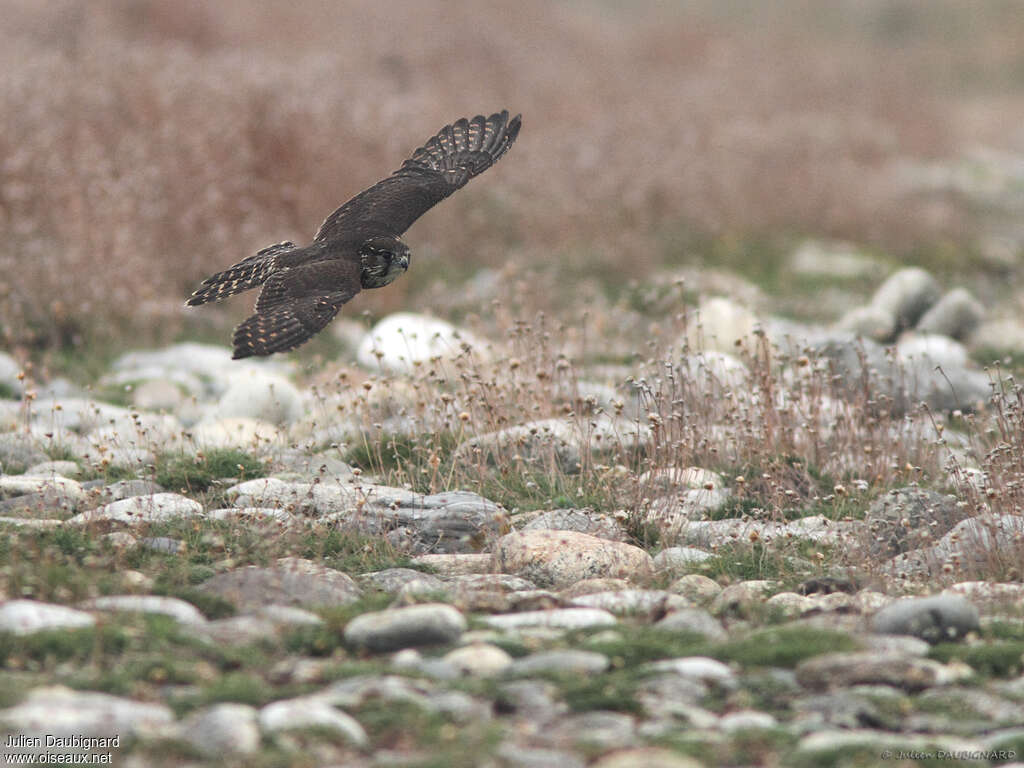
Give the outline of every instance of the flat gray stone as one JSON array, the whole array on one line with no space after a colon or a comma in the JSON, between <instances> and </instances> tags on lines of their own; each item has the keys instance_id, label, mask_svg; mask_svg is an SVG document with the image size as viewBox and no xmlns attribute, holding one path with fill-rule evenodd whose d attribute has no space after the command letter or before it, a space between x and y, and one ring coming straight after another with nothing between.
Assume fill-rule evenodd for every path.
<instances>
[{"instance_id":1,"label":"flat gray stone","mask_svg":"<svg viewBox=\"0 0 1024 768\"><path fill-rule=\"evenodd\" d=\"M584 650L567 649L539 652L517 659L512 664L508 671L511 676L525 677L548 674L579 676L599 674L607 670L611 664L609 658L603 654Z\"/></svg>"},{"instance_id":2,"label":"flat gray stone","mask_svg":"<svg viewBox=\"0 0 1024 768\"><path fill-rule=\"evenodd\" d=\"M358 721L348 714L337 709L329 703L314 695L305 697L277 701L263 707L259 712L259 724L264 733L272 734L295 729L320 728L336 733L352 745L362 747L368 743L368 736Z\"/></svg>"},{"instance_id":3,"label":"flat gray stone","mask_svg":"<svg viewBox=\"0 0 1024 768\"><path fill-rule=\"evenodd\" d=\"M377 652L383 652L413 647L454 642L466 629L466 620L458 610L449 605L437 603L430 603L383 611L365 613L350 621L343 632L347 643Z\"/></svg>"},{"instance_id":4,"label":"flat gray stone","mask_svg":"<svg viewBox=\"0 0 1024 768\"><path fill-rule=\"evenodd\" d=\"M203 592L219 596L233 603L240 611L255 612L268 603L288 605L346 605L360 598L362 591L350 576L341 572L298 558L281 558L275 567L248 566L215 576L200 585L198 589Z\"/></svg>"},{"instance_id":5,"label":"flat gray stone","mask_svg":"<svg viewBox=\"0 0 1024 768\"><path fill-rule=\"evenodd\" d=\"M658 553L654 558L654 566L657 572L667 571L673 573L684 572L705 561L714 557L713 553L695 547L678 546L667 548Z\"/></svg>"},{"instance_id":6,"label":"flat gray stone","mask_svg":"<svg viewBox=\"0 0 1024 768\"><path fill-rule=\"evenodd\" d=\"M883 634L912 635L932 643L958 640L971 631L978 631L980 627L978 610L964 598L953 595L937 595L930 597L910 598L897 601L883 608L874 615L871 623L873 631Z\"/></svg>"},{"instance_id":7,"label":"flat gray stone","mask_svg":"<svg viewBox=\"0 0 1024 768\"><path fill-rule=\"evenodd\" d=\"M193 712L179 724L180 737L206 757L223 757L232 755L251 754L259 750L260 744L260 733L257 723L257 711L251 706L234 703L221 703Z\"/></svg>"},{"instance_id":8,"label":"flat gray stone","mask_svg":"<svg viewBox=\"0 0 1024 768\"><path fill-rule=\"evenodd\" d=\"M503 673L513 664L513 658L504 650L488 643L471 643L451 651L444 656L443 661L451 665L459 674L482 678L493 677Z\"/></svg>"},{"instance_id":9,"label":"flat gray stone","mask_svg":"<svg viewBox=\"0 0 1024 768\"><path fill-rule=\"evenodd\" d=\"M98 611L152 613L168 616L183 624L192 625L206 625L206 619L195 606L179 598L147 595L116 595L90 599L79 604L83 610Z\"/></svg>"},{"instance_id":10,"label":"flat gray stone","mask_svg":"<svg viewBox=\"0 0 1024 768\"><path fill-rule=\"evenodd\" d=\"M203 514L203 506L196 501L175 493L156 493L151 495L131 497L80 513L67 521L67 525L82 525L101 522L114 522L134 525L194 517Z\"/></svg>"},{"instance_id":11,"label":"flat gray stone","mask_svg":"<svg viewBox=\"0 0 1024 768\"><path fill-rule=\"evenodd\" d=\"M74 629L94 626L95 618L89 613L64 606L28 600L13 600L0 603L0 632L8 632L18 635L26 635L41 631L61 629Z\"/></svg>"},{"instance_id":12,"label":"flat gray stone","mask_svg":"<svg viewBox=\"0 0 1024 768\"><path fill-rule=\"evenodd\" d=\"M914 267L902 269L889 276L877 290L871 301L872 305L882 309L895 317L900 329L913 327L926 311L938 301L940 296L940 288L935 278L923 269Z\"/></svg>"},{"instance_id":13,"label":"flat gray stone","mask_svg":"<svg viewBox=\"0 0 1024 768\"><path fill-rule=\"evenodd\" d=\"M635 582L648 580L653 572L653 560L644 550L631 545L570 531L535 530L511 533L499 539L494 550L493 559L496 570L521 576L541 586L565 587L584 579L599 577L623 577Z\"/></svg>"},{"instance_id":14,"label":"flat gray stone","mask_svg":"<svg viewBox=\"0 0 1024 768\"><path fill-rule=\"evenodd\" d=\"M175 719L170 708L162 704L149 703L100 693L77 691L58 685L31 690L23 701L13 707L0 711L0 727L16 733L38 735L42 734L60 736L81 735L99 737L120 736L122 740L142 736L173 723Z\"/></svg>"},{"instance_id":15,"label":"flat gray stone","mask_svg":"<svg viewBox=\"0 0 1024 768\"><path fill-rule=\"evenodd\" d=\"M658 617L669 611L689 607L690 603L685 598L665 590L628 589L614 591L590 593L573 598L571 605L604 609L618 616L626 616L637 615L649 617Z\"/></svg>"},{"instance_id":16,"label":"flat gray stone","mask_svg":"<svg viewBox=\"0 0 1024 768\"><path fill-rule=\"evenodd\" d=\"M813 690L831 690L858 685L889 685L913 692L957 681L961 677L972 673L962 669L947 667L936 661L897 653L882 654L875 652L841 652L820 655L801 662L796 669L797 681L806 688Z\"/></svg>"},{"instance_id":17,"label":"flat gray stone","mask_svg":"<svg viewBox=\"0 0 1024 768\"><path fill-rule=\"evenodd\" d=\"M526 627L545 627L555 629L570 630L598 626L609 626L617 623L615 616L607 611L593 608L564 608L564 609L529 611L518 613L487 616L481 617L481 621L491 627L504 631L510 631Z\"/></svg>"},{"instance_id":18,"label":"flat gray stone","mask_svg":"<svg viewBox=\"0 0 1024 768\"><path fill-rule=\"evenodd\" d=\"M923 332L941 334L962 341L970 337L980 324L985 314L985 307L964 288L956 288L946 294L921 317L916 328Z\"/></svg>"},{"instance_id":19,"label":"flat gray stone","mask_svg":"<svg viewBox=\"0 0 1024 768\"><path fill-rule=\"evenodd\" d=\"M680 608L670 612L654 624L654 628L674 632L700 634L710 640L719 641L726 639L726 633L722 624L705 610L696 608Z\"/></svg>"}]
</instances>

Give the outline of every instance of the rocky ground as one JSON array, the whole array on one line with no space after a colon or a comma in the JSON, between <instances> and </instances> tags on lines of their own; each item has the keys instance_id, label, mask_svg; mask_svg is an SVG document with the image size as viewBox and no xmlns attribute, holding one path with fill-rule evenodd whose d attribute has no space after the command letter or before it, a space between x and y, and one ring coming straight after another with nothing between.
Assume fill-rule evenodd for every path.
<instances>
[{"instance_id":1,"label":"rocky ground","mask_svg":"<svg viewBox=\"0 0 1024 768\"><path fill-rule=\"evenodd\" d=\"M125 354L89 390L64 379L36 381L10 358L1 358L0 457L0 722L11 754L46 751L33 737L116 737L120 765L629 767L1012 764L1024 754L1024 587L1021 581L1022 400L1006 370L979 367L977 350L997 348L1010 336L966 290L946 291L924 270L902 270L830 326L807 326L759 314L731 298L708 298L650 332L651 347L632 357L574 334L516 322L489 337L420 315L389 315L367 333L341 321L336 332L352 344L349 363L310 373L283 361L232 363L228 348L189 344ZM814 243L793 257L813 266L865 268L864 258Z\"/></svg>"}]
</instances>

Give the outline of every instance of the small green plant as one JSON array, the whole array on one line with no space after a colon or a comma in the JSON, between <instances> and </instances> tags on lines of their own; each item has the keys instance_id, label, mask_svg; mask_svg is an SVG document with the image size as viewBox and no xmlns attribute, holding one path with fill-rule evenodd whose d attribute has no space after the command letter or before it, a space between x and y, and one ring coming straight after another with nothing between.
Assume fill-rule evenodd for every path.
<instances>
[{"instance_id":1,"label":"small green plant","mask_svg":"<svg viewBox=\"0 0 1024 768\"><path fill-rule=\"evenodd\" d=\"M262 465L259 460L247 453L236 449L213 449L207 452L198 453L194 456L182 455L166 455L158 457L155 481L165 488L195 493L207 490L219 478L236 478L240 480L250 477L258 477L262 471Z\"/></svg>"}]
</instances>

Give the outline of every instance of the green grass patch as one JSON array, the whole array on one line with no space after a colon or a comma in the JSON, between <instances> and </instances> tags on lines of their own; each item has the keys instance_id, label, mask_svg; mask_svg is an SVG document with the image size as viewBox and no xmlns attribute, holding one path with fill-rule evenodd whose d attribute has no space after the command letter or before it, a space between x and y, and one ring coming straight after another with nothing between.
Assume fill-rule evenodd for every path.
<instances>
[{"instance_id":1,"label":"green grass patch","mask_svg":"<svg viewBox=\"0 0 1024 768\"><path fill-rule=\"evenodd\" d=\"M829 547L803 539L795 539L767 544L760 541L748 542L739 541L720 547L714 557L697 564L694 571L719 581L774 580L780 582L781 591L794 590L799 583L812 576L821 575L818 571L821 565L830 563L833 556Z\"/></svg>"},{"instance_id":2,"label":"green grass patch","mask_svg":"<svg viewBox=\"0 0 1024 768\"><path fill-rule=\"evenodd\" d=\"M597 676L579 676L567 678L560 681L564 701L575 712L606 710L624 712L638 715L643 713L643 708L634 695L641 678L635 670L623 670L619 669Z\"/></svg>"},{"instance_id":3,"label":"green grass patch","mask_svg":"<svg viewBox=\"0 0 1024 768\"><path fill-rule=\"evenodd\" d=\"M158 456L155 480L163 487L172 490L181 490L185 493L206 491L217 479L229 478L242 480L263 475L263 465L258 459L243 451L235 449L213 449L207 452L190 456L178 454Z\"/></svg>"},{"instance_id":4,"label":"green grass patch","mask_svg":"<svg viewBox=\"0 0 1024 768\"><path fill-rule=\"evenodd\" d=\"M709 645L707 639L701 634L660 630L649 626L623 625L616 628L618 639L604 639L605 631L585 643L586 649L604 654L610 658L613 667L627 669L652 661L698 655L706 655Z\"/></svg>"},{"instance_id":5,"label":"green grass patch","mask_svg":"<svg viewBox=\"0 0 1024 768\"><path fill-rule=\"evenodd\" d=\"M399 763L405 768L475 768L489 762L488 757L497 747L503 737L503 730L493 722L476 720L469 723L452 723L443 713L429 712L412 703L399 701L372 701L361 707L356 716L367 732L376 749L382 749L416 753L421 756Z\"/></svg>"},{"instance_id":6,"label":"green grass patch","mask_svg":"<svg viewBox=\"0 0 1024 768\"><path fill-rule=\"evenodd\" d=\"M792 668L803 660L825 653L857 650L858 645L852 637L844 633L805 627L771 627L743 637L729 640L709 649L707 654L721 661L737 663L745 667L767 666Z\"/></svg>"},{"instance_id":7,"label":"green grass patch","mask_svg":"<svg viewBox=\"0 0 1024 768\"><path fill-rule=\"evenodd\" d=\"M1020 675L1024 670L1024 641L994 641L968 645L957 643L940 643L931 648L929 654L930 658L946 663L955 659L968 664L980 675L988 677L1006 677Z\"/></svg>"}]
</instances>

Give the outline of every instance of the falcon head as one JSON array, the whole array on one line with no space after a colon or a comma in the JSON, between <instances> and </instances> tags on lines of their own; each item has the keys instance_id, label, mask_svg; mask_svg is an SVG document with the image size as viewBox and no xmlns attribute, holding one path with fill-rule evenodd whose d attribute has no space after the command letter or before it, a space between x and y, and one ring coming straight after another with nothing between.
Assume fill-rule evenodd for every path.
<instances>
[{"instance_id":1,"label":"falcon head","mask_svg":"<svg viewBox=\"0 0 1024 768\"><path fill-rule=\"evenodd\" d=\"M360 246L359 253L361 261L361 284L363 288L377 288L387 285L408 269L410 261L409 247L396 236L376 236L368 239Z\"/></svg>"}]
</instances>

